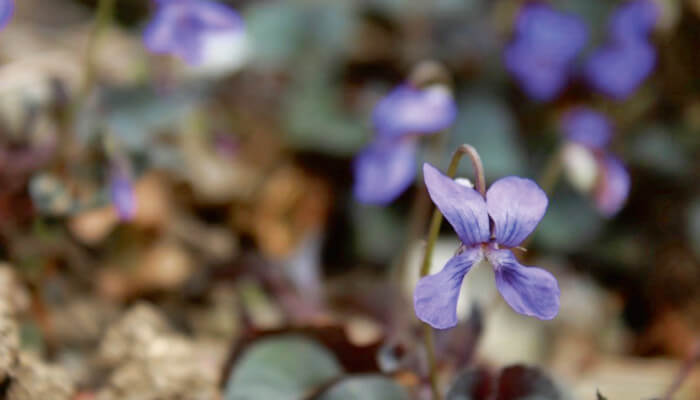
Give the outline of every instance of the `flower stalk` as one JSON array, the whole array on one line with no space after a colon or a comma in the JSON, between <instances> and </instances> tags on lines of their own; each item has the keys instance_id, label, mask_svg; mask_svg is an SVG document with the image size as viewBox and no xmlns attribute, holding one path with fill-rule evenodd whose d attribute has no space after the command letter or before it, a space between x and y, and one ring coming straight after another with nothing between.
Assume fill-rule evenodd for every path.
<instances>
[{"instance_id":1,"label":"flower stalk","mask_svg":"<svg viewBox=\"0 0 700 400\"><path fill-rule=\"evenodd\" d=\"M95 58L101 36L111 23L114 12L116 0L98 0L95 25L89 39L85 56L84 63L83 80L81 88L75 103L75 109L78 110L94 86L96 71Z\"/></svg>"},{"instance_id":2,"label":"flower stalk","mask_svg":"<svg viewBox=\"0 0 700 400\"><path fill-rule=\"evenodd\" d=\"M549 195L551 195L555 186L561 175L563 167L562 160L563 156L561 147L551 156L544 168L538 180L538 183L543 190Z\"/></svg>"},{"instance_id":3,"label":"flower stalk","mask_svg":"<svg viewBox=\"0 0 700 400\"><path fill-rule=\"evenodd\" d=\"M461 158L465 155L469 156L475 173L476 181L475 187L480 194L485 197L485 179L483 165L479 155L474 147L467 144L463 144L457 148L452 157L452 158L446 174L453 179ZM430 325L424 324L423 328L424 334L424 342L427 354L429 366L429 377L434 400L438 400L442 399L438 384L437 369L434 345L433 330ZM420 278L424 277L428 275L430 271L430 264L434 247L442 222L443 217L439 209L436 207L432 216L425 251L420 270Z\"/></svg>"}]
</instances>

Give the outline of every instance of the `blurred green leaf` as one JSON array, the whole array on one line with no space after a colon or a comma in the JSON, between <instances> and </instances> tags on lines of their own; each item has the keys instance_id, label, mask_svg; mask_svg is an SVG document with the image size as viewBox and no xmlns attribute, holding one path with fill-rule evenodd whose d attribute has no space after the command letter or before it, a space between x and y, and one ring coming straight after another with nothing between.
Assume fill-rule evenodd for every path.
<instances>
[{"instance_id":1,"label":"blurred green leaf","mask_svg":"<svg viewBox=\"0 0 700 400\"><path fill-rule=\"evenodd\" d=\"M319 400L407 400L408 396L404 389L393 381L381 375L357 375L343 380L335 384L316 399Z\"/></svg>"},{"instance_id":2,"label":"blurred green leaf","mask_svg":"<svg viewBox=\"0 0 700 400\"><path fill-rule=\"evenodd\" d=\"M301 48L304 35L305 21L303 8L296 3L280 2L261 2L254 3L246 10L245 17L247 32L250 36L255 60L268 65L285 65Z\"/></svg>"},{"instance_id":3,"label":"blurred green leaf","mask_svg":"<svg viewBox=\"0 0 700 400\"><path fill-rule=\"evenodd\" d=\"M639 133L631 143L629 152L631 161L635 164L651 169L659 173L669 176L682 176L688 173L689 161L684 149L674 138L666 128L659 126L651 126Z\"/></svg>"},{"instance_id":4,"label":"blurred green leaf","mask_svg":"<svg viewBox=\"0 0 700 400\"><path fill-rule=\"evenodd\" d=\"M490 393L493 389L493 378L485 368L469 368L458 375L446 396L447 400L476 400L490 397Z\"/></svg>"},{"instance_id":5,"label":"blurred green leaf","mask_svg":"<svg viewBox=\"0 0 700 400\"><path fill-rule=\"evenodd\" d=\"M460 100L460 112L456 123L450 132L450 143L447 160L456 147L464 143L472 144L479 152L483 162L487 180L492 181L497 178L507 175L522 175L526 168L520 144L517 139L514 118L507 106L502 100L492 95L480 93L473 93ZM466 162L461 164L458 173L462 176L473 177L470 164Z\"/></svg>"},{"instance_id":6,"label":"blurred green leaf","mask_svg":"<svg viewBox=\"0 0 700 400\"><path fill-rule=\"evenodd\" d=\"M340 106L340 96L339 89L332 86L327 72L319 71L307 71L290 91L285 102L285 116L289 132L287 138L289 144L296 148L308 150L315 150L338 155L350 155L357 151L366 141L368 131L364 120L345 113Z\"/></svg>"},{"instance_id":7,"label":"blurred green leaf","mask_svg":"<svg viewBox=\"0 0 700 400\"><path fill-rule=\"evenodd\" d=\"M294 335L287 335L263 339L255 343L243 353L233 370L226 384L225 393L225 400L246 400L255 399L278 400L294 400L299 399L321 385L341 375L343 370L331 353L321 346L305 338Z\"/></svg>"},{"instance_id":8,"label":"blurred green leaf","mask_svg":"<svg viewBox=\"0 0 700 400\"><path fill-rule=\"evenodd\" d=\"M357 251L360 257L370 259L377 262L385 262L393 257L397 252L405 239L405 225L404 220L397 215L389 208L363 205L353 201L352 215L355 229L355 241L357 244Z\"/></svg>"},{"instance_id":9,"label":"blurred green leaf","mask_svg":"<svg viewBox=\"0 0 700 400\"><path fill-rule=\"evenodd\" d=\"M181 123L183 119L194 106L203 88L178 89L168 93L159 93L151 87L133 87L127 88L112 89L104 94L104 108L107 112L106 121L109 131L117 136L122 144L132 151L145 151L151 143L152 136ZM100 133L99 129L90 133Z\"/></svg>"},{"instance_id":10,"label":"blurred green leaf","mask_svg":"<svg viewBox=\"0 0 700 400\"><path fill-rule=\"evenodd\" d=\"M579 249L594 239L602 227L602 220L589 198L584 194L573 192L569 189L561 189L550 196L547 212L535 232L535 238L536 242L549 250L567 252Z\"/></svg>"}]
</instances>

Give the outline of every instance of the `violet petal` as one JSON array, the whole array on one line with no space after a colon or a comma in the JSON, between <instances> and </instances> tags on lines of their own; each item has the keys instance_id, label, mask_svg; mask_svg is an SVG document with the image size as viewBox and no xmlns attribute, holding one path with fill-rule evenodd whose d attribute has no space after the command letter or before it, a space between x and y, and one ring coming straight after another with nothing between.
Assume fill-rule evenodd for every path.
<instances>
[{"instance_id":1,"label":"violet petal","mask_svg":"<svg viewBox=\"0 0 700 400\"><path fill-rule=\"evenodd\" d=\"M463 278L473 265L480 261L483 256L481 247L473 247L466 250L450 259L439 273L420 278L414 292L414 306L416 314L419 319L437 329L445 329L453 327L457 324L457 318L456 309Z\"/></svg>"},{"instance_id":2,"label":"violet petal","mask_svg":"<svg viewBox=\"0 0 700 400\"><path fill-rule=\"evenodd\" d=\"M641 41L622 45L618 44L609 44L595 51L590 57L585 67L584 73L589 83L594 89L615 99L621 100L630 96L652 72L656 63L656 50L649 44Z\"/></svg>"},{"instance_id":3,"label":"violet petal","mask_svg":"<svg viewBox=\"0 0 700 400\"><path fill-rule=\"evenodd\" d=\"M467 245L474 245L488 241L490 235L488 215L485 200L476 190L457 183L426 162L423 167L425 183L431 198L435 204L454 229L462 242Z\"/></svg>"},{"instance_id":4,"label":"violet petal","mask_svg":"<svg viewBox=\"0 0 700 400\"><path fill-rule=\"evenodd\" d=\"M14 13L14 0L0 0L0 29L4 28L8 24L12 17Z\"/></svg>"},{"instance_id":5,"label":"violet petal","mask_svg":"<svg viewBox=\"0 0 700 400\"><path fill-rule=\"evenodd\" d=\"M568 140L579 143L589 148L597 149L601 149L607 146L610 141L612 128L608 119L601 113L585 107L578 107L568 111L563 117L561 124L562 129Z\"/></svg>"},{"instance_id":6,"label":"violet petal","mask_svg":"<svg viewBox=\"0 0 700 400\"><path fill-rule=\"evenodd\" d=\"M416 172L416 142L412 140L401 140L399 141L376 141L368 146L357 155L354 162L354 194L357 200L363 203L380 205L390 203L406 190L413 182Z\"/></svg>"},{"instance_id":7,"label":"violet petal","mask_svg":"<svg viewBox=\"0 0 700 400\"><path fill-rule=\"evenodd\" d=\"M630 177L626 169L620 160L608 154L603 157L600 161L600 169L601 173L594 194L596 205L600 212L608 217L612 216L618 212L624 205L628 196L630 187Z\"/></svg>"},{"instance_id":8,"label":"violet petal","mask_svg":"<svg viewBox=\"0 0 700 400\"><path fill-rule=\"evenodd\" d=\"M659 16L659 10L654 2L649 0L632 0L625 3L618 7L611 17L609 26L610 34L616 41L627 42L641 40L646 40L654 26Z\"/></svg>"},{"instance_id":9,"label":"violet petal","mask_svg":"<svg viewBox=\"0 0 700 400\"><path fill-rule=\"evenodd\" d=\"M176 40L177 22L182 17L182 6L163 5L158 8L153 18L146 27L143 34L143 40L145 45L149 52L157 54L168 53L174 51L177 46Z\"/></svg>"},{"instance_id":10,"label":"violet petal","mask_svg":"<svg viewBox=\"0 0 700 400\"><path fill-rule=\"evenodd\" d=\"M491 185L486 194L488 214L494 222L494 233L497 243L509 247L518 246L535 228L545 213L548 203L547 197L543 190L532 180L511 176L497 180Z\"/></svg>"},{"instance_id":11,"label":"violet petal","mask_svg":"<svg viewBox=\"0 0 700 400\"><path fill-rule=\"evenodd\" d=\"M136 208L136 203L132 183L130 179L124 175L117 173L113 175L111 182L110 189L111 200L116 210L118 215L121 220L129 220L133 218Z\"/></svg>"},{"instance_id":12,"label":"violet petal","mask_svg":"<svg viewBox=\"0 0 700 400\"><path fill-rule=\"evenodd\" d=\"M429 134L436 133L449 127L455 120L457 113L457 108L452 96L447 89L440 87L430 87L423 89L418 89L405 84L399 86L386 96L375 106L372 116L372 122L377 132L383 137L388 138L411 134Z\"/></svg>"},{"instance_id":13,"label":"violet petal","mask_svg":"<svg viewBox=\"0 0 700 400\"><path fill-rule=\"evenodd\" d=\"M518 313L544 320L553 319L558 314L560 290L554 276L547 271L536 267L530 267L519 264L514 255L510 250L503 249L499 250L491 249L485 252L489 262L494 266L496 285L504 300Z\"/></svg>"},{"instance_id":14,"label":"violet petal","mask_svg":"<svg viewBox=\"0 0 700 400\"><path fill-rule=\"evenodd\" d=\"M527 4L521 8L516 24L514 40L504 50L504 61L507 69L518 81L521 87L531 98L541 101L551 100L556 97L565 86L568 81L572 66L578 54L583 48L588 38L588 31L585 24L577 16L560 12L544 4Z\"/></svg>"},{"instance_id":15,"label":"violet petal","mask_svg":"<svg viewBox=\"0 0 700 400\"><path fill-rule=\"evenodd\" d=\"M219 33L226 30L237 31L243 31L243 20L234 10L220 3L207 1L171 0L169 1L159 1L159 6L153 19L145 29L143 37L146 48L151 52L157 54L168 53L178 56L190 65L196 65L202 63L202 36L211 33Z\"/></svg>"}]
</instances>

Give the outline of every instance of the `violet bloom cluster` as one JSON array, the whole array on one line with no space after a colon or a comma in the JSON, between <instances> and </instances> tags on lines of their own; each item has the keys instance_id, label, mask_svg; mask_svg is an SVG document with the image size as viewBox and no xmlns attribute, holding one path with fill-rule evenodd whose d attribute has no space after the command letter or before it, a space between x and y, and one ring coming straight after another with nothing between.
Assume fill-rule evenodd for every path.
<instances>
[{"instance_id":1,"label":"violet bloom cluster","mask_svg":"<svg viewBox=\"0 0 700 400\"><path fill-rule=\"evenodd\" d=\"M11 19L14 12L14 0L0 0L0 29L2 29L8 24Z\"/></svg>"},{"instance_id":2,"label":"violet bloom cluster","mask_svg":"<svg viewBox=\"0 0 700 400\"><path fill-rule=\"evenodd\" d=\"M594 89L613 98L624 99L631 95L637 88L653 71L656 61L656 51L649 41L649 37L658 17L658 10L655 4L650 0L634 0L623 4L612 15L609 22L609 41L591 55L585 67L584 72L589 83Z\"/></svg>"},{"instance_id":3,"label":"violet bloom cluster","mask_svg":"<svg viewBox=\"0 0 700 400\"><path fill-rule=\"evenodd\" d=\"M381 100L373 110L372 121L376 133L374 141L357 155L354 162L354 195L361 202L369 204L387 204L394 200L410 186L416 176L416 157L419 136L438 133L450 126L456 118L457 108L449 89L438 85L420 89L403 83Z\"/></svg>"},{"instance_id":4,"label":"violet bloom cluster","mask_svg":"<svg viewBox=\"0 0 700 400\"><path fill-rule=\"evenodd\" d=\"M516 23L514 40L505 48L504 59L507 70L515 77L523 90L532 98L539 101L548 101L556 97L567 84L576 58L585 45L588 37L588 31L585 25L577 16L563 13L555 10L547 5L534 3L524 6L521 10Z\"/></svg>"},{"instance_id":5,"label":"violet bloom cluster","mask_svg":"<svg viewBox=\"0 0 700 400\"><path fill-rule=\"evenodd\" d=\"M158 54L173 54L191 65L198 65L205 61L207 46L222 38L226 40L236 40L244 34L244 23L239 14L230 8L216 1L204 0L156 0L157 8L155 16L145 29L143 37L145 45L150 52Z\"/></svg>"},{"instance_id":6,"label":"violet bloom cluster","mask_svg":"<svg viewBox=\"0 0 700 400\"><path fill-rule=\"evenodd\" d=\"M446 329L457 325L456 309L460 290L464 277L473 266L485 259L494 267L497 288L507 303L518 313L545 320L554 318L558 312L560 291L556 279L548 272L539 268L520 265L511 249L520 245L535 228L545 213L548 203L546 195L536 183L530 180L512 176L499 179L491 185L484 197L474 189L461 184L446 176L429 164L424 164L425 183L432 200L457 233L461 243L456 255L449 260L440 272L421 278L414 291L414 306L417 317L436 329Z\"/></svg>"},{"instance_id":7,"label":"violet bloom cluster","mask_svg":"<svg viewBox=\"0 0 700 400\"><path fill-rule=\"evenodd\" d=\"M608 217L617 213L625 204L630 188L630 177L622 162L608 151L612 133L612 126L604 115L588 108L579 107L566 112L561 121L561 128L569 142L564 146L563 155L564 164L571 182L579 189L591 193L599 212Z\"/></svg>"}]
</instances>

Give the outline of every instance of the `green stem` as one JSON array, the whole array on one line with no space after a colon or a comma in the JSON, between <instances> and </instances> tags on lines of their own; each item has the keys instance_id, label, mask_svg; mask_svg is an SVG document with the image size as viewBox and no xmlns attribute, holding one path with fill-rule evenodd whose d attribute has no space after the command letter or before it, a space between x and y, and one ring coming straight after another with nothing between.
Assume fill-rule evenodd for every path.
<instances>
[{"instance_id":1,"label":"green stem","mask_svg":"<svg viewBox=\"0 0 700 400\"><path fill-rule=\"evenodd\" d=\"M96 74L96 70L95 59L100 37L112 22L116 0L98 0L95 25L89 39L84 61L83 82L74 106L76 111L81 107L86 97L88 96L94 85Z\"/></svg>"},{"instance_id":2,"label":"green stem","mask_svg":"<svg viewBox=\"0 0 700 400\"><path fill-rule=\"evenodd\" d=\"M471 145L463 144L454 153L447 171L447 175L453 179L462 156L468 155L471 161L476 177L476 188L482 196L485 196L485 179L482 162L475 148ZM420 271L420 277L428 276L430 270L430 264L434 247L442 222L442 215L437 207L435 208L432 217L427 240L426 247ZM424 340L427 353L430 372L429 373L431 388L433 395L433 400L440 400L442 397L439 390L436 361L432 328L428 325L424 323Z\"/></svg>"},{"instance_id":3,"label":"green stem","mask_svg":"<svg viewBox=\"0 0 700 400\"><path fill-rule=\"evenodd\" d=\"M559 149L551 156L538 180L540 187L549 195L551 194L563 170L563 166L562 161L563 153L562 149Z\"/></svg>"}]
</instances>

